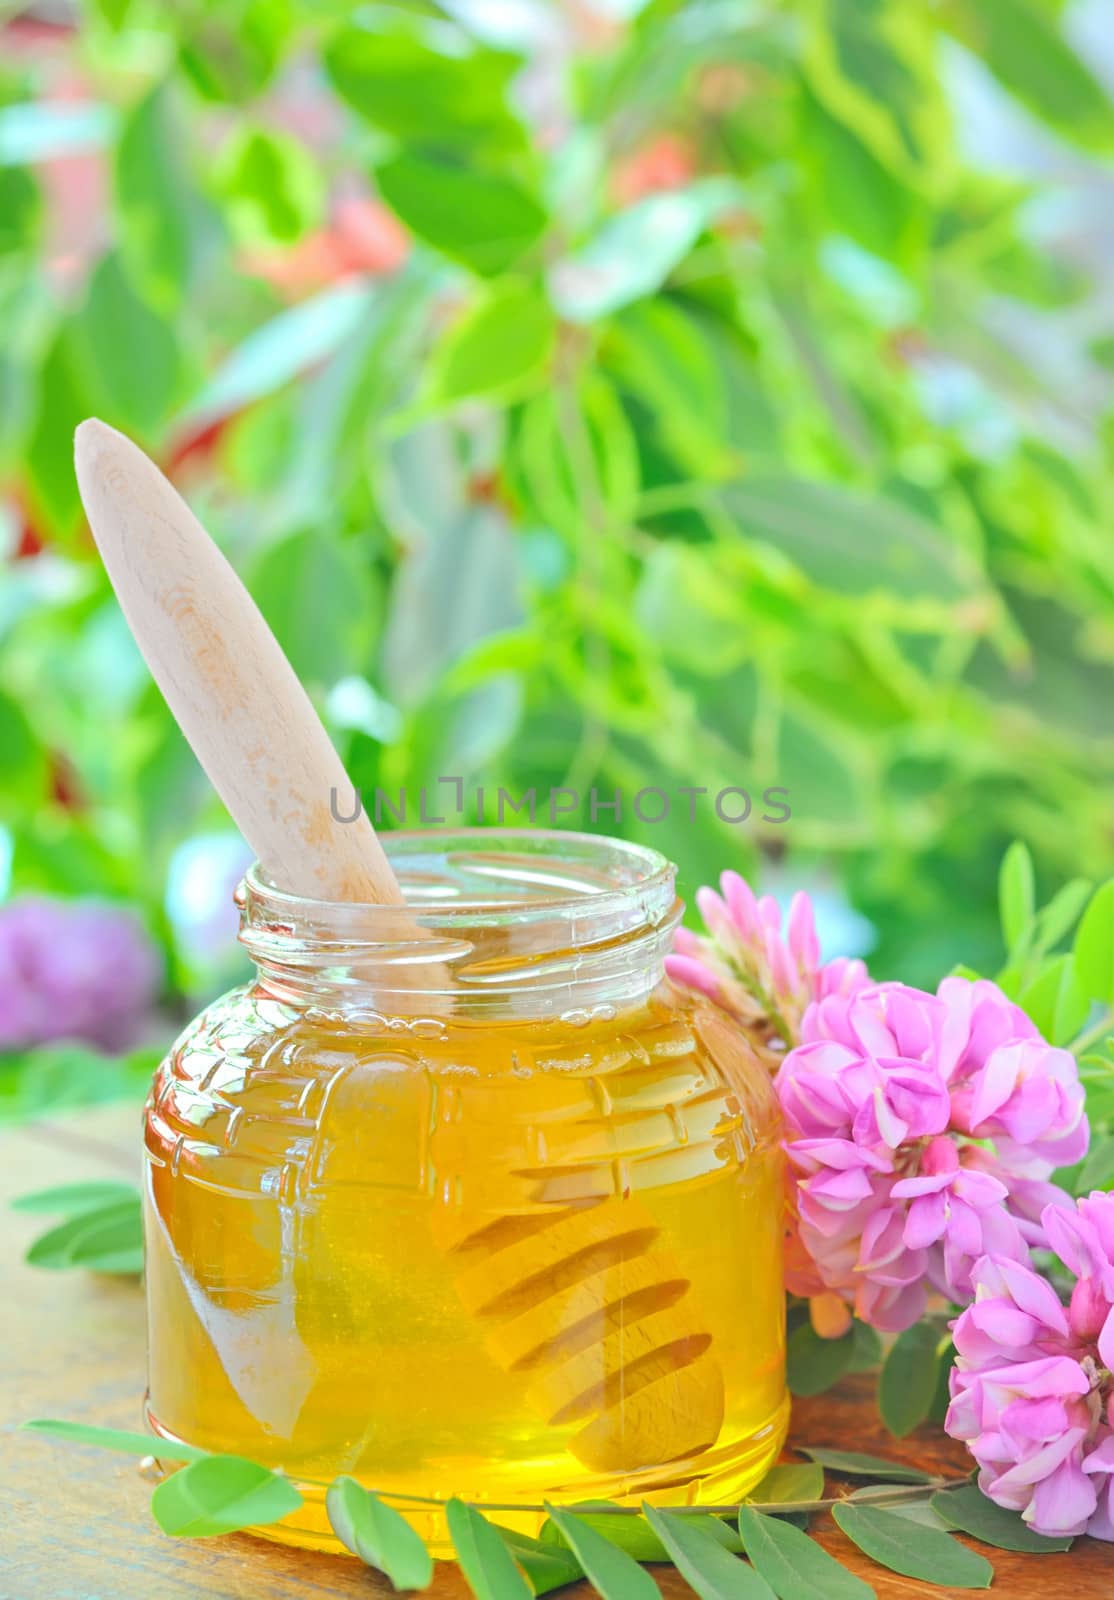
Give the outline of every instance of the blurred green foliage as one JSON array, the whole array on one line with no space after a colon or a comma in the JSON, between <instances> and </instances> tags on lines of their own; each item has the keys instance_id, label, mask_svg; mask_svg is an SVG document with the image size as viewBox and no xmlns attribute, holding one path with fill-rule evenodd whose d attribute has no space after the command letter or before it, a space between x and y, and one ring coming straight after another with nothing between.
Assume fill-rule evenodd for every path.
<instances>
[{"instance_id":1,"label":"blurred green foliage","mask_svg":"<svg viewBox=\"0 0 1114 1600\"><path fill-rule=\"evenodd\" d=\"M602 812L595 826L666 844L690 891L720 868L785 855L797 876L830 871L880 931L874 969L924 981L959 960L994 965L998 859L1011 836L1029 841L1045 889L1113 868L1114 550L1105 523L1112 443L1101 371L1111 346L1088 255L1056 241L1086 233L1114 136L1114 112L1051 0L654 0L599 9L467 1L353 9L327 0L90 0L75 31L45 54L10 51L0 76L0 466L13 550L0 593L0 818L13 838L12 885L134 898L168 944L164 881L173 850L221 814L136 655L84 530L70 461L73 425L93 412L129 431L169 467L244 576L325 714L357 786L415 793L447 773L488 789L788 787L792 821L729 827L707 806L668 830ZM983 169L962 95L977 59L987 106L1044 128L1055 159L1027 178ZM63 225L86 198L85 234Z\"/></svg>"}]
</instances>

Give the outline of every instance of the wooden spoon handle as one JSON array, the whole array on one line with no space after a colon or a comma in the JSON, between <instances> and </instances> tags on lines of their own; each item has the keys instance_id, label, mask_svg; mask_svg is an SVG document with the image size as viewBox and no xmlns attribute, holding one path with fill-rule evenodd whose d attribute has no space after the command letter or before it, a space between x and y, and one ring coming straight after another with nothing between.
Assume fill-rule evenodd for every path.
<instances>
[{"instance_id":1,"label":"wooden spoon handle","mask_svg":"<svg viewBox=\"0 0 1114 1600\"><path fill-rule=\"evenodd\" d=\"M375 832L363 809L352 823L335 820L351 811L352 789L338 756L307 695L247 590L178 493L137 445L99 420L89 419L77 427L74 459L81 495L98 548L132 632L172 712L217 792L271 879L281 889L309 898L402 905L404 899ZM323 629L332 626L330 617L315 619Z\"/></svg>"}]
</instances>

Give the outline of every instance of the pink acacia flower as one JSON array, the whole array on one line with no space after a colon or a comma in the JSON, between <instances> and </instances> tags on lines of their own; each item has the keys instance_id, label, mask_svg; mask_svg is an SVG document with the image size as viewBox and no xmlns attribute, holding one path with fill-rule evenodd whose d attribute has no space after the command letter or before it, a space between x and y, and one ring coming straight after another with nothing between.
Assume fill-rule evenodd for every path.
<instances>
[{"instance_id":1,"label":"pink acacia flower","mask_svg":"<svg viewBox=\"0 0 1114 1600\"><path fill-rule=\"evenodd\" d=\"M162 980L162 961L136 915L127 909L89 901L70 901L36 896L18 899L0 907L0 1049L17 1050L61 1039L84 1041L107 1051L125 1050L137 1043L150 1023Z\"/></svg>"},{"instance_id":2,"label":"pink acacia flower","mask_svg":"<svg viewBox=\"0 0 1114 1600\"><path fill-rule=\"evenodd\" d=\"M966 1442L978 1463L980 1487L994 1502L1019 1512L1036 1532L1057 1537L1085 1533L1109 1541L1114 1535L1114 1195L1096 1192L1070 1206L1049 1206L1040 1218L1049 1243L1076 1280L1066 1307L1048 1281L1027 1266L989 1253L974 1264L971 1276L976 1301L956 1319L953 1332L958 1358L950 1379L952 1398L945 1425L950 1435Z\"/></svg>"},{"instance_id":3,"label":"pink acacia flower","mask_svg":"<svg viewBox=\"0 0 1114 1600\"><path fill-rule=\"evenodd\" d=\"M797 1240L786 1265L789 1290L810 1297L835 1296L876 1328L898 1332L920 1319L932 1290L958 1302L969 1298L973 1265L987 1253L1023 1264L1032 1245L1047 1242L1046 1214L1071 1201L1048 1180L1054 1167L1080 1159L1089 1144L1082 1092L1073 1056L1046 1043L1027 1016L992 983L949 977L934 995L894 982L821 997L804 1014L800 1043L781 1064L775 1084L786 1124ZM829 1302L822 1319L838 1332Z\"/></svg>"},{"instance_id":4,"label":"pink acacia flower","mask_svg":"<svg viewBox=\"0 0 1114 1600\"><path fill-rule=\"evenodd\" d=\"M862 961L841 959L822 965L811 902L803 891L793 898L783 932L781 908L771 895L757 898L740 874L729 870L721 876L721 895L706 887L697 891L696 901L708 932L706 938L683 928L676 930L674 952L666 961L667 971L675 980L709 995L745 1022L767 1020L788 1047L796 1043L803 1013L815 999L853 992L870 981Z\"/></svg>"}]
</instances>

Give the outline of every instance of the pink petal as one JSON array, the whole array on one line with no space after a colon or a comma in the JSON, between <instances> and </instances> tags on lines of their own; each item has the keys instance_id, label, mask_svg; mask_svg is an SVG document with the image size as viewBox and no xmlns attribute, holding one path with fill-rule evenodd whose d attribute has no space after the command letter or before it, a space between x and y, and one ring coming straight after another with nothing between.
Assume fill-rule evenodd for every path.
<instances>
[{"instance_id":1,"label":"pink petal","mask_svg":"<svg viewBox=\"0 0 1114 1600\"><path fill-rule=\"evenodd\" d=\"M924 1248L936 1242L944 1234L948 1218L948 1199L945 1193L923 1195L914 1199L909 1208L904 1231L904 1243L914 1249ZM900 1186L894 1185L894 1193Z\"/></svg>"},{"instance_id":2,"label":"pink petal","mask_svg":"<svg viewBox=\"0 0 1114 1600\"><path fill-rule=\"evenodd\" d=\"M1096 1508L1097 1496L1094 1485L1080 1468L1076 1460L1067 1459L1047 1476L1036 1483L1030 1507L1023 1514L1024 1518L1036 1532L1052 1536L1067 1536L1084 1532L1089 1518Z\"/></svg>"}]
</instances>

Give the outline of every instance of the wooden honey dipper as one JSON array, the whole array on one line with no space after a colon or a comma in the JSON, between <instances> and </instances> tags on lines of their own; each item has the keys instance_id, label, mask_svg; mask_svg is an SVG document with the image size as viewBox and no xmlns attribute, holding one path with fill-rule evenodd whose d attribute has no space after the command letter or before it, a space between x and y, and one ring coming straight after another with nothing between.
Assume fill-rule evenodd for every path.
<instances>
[{"instance_id":1,"label":"wooden honey dipper","mask_svg":"<svg viewBox=\"0 0 1114 1600\"><path fill-rule=\"evenodd\" d=\"M334 817L329 791L347 792L344 769L300 682L243 584L178 493L137 446L101 421L88 420L76 430L75 461L81 495L97 545L134 637L185 736L246 840L277 887L305 898L402 907L405 898L367 815L342 824ZM436 1225L441 1247L453 1255L461 1302L485 1324L491 1350L508 1371L531 1373L535 1405L550 1425L576 1427L569 1448L582 1463L601 1473L629 1472L690 1456L714 1443L723 1419L723 1379L686 1278L660 1242L659 1230L634 1195L572 1200L561 1192L561 1171L543 1165L531 1174L530 1202L541 1209L473 1223L445 1207ZM427 963L414 985L433 984L437 963ZM406 918L411 938L423 932Z\"/></svg>"}]
</instances>

